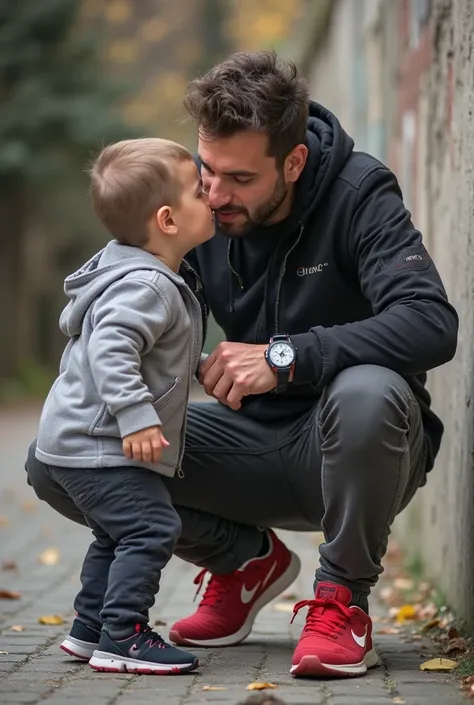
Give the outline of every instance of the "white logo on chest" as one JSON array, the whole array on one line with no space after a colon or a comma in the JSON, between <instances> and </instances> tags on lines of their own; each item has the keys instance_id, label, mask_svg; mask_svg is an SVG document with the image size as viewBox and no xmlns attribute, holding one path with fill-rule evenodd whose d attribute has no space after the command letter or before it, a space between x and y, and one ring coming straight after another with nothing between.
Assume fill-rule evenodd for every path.
<instances>
[{"instance_id":1,"label":"white logo on chest","mask_svg":"<svg viewBox=\"0 0 474 705\"><path fill-rule=\"evenodd\" d=\"M308 267L300 267L295 271L299 277L302 277L323 272L324 268L328 267L328 261L323 263L318 264Z\"/></svg>"}]
</instances>

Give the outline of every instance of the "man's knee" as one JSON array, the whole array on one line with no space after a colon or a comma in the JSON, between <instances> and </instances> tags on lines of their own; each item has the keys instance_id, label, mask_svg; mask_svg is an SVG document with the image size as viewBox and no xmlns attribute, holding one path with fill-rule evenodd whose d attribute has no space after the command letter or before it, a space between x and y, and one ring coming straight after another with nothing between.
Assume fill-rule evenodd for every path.
<instances>
[{"instance_id":1,"label":"man's knee","mask_svg":"<svg viewBox=\"0 0 474 705\"><path fill-rule=\"evenodd\" d=\"M343 371L328 385L323 396L319 418L323 436L332 431L343 434L345 443L365 444L372 438L381 438L381 429L388 424L407 431L411 406L415 401L408 383L397 373L387 368L373 365L363 365L349 368Z\"/></svg>"}]
</instances>

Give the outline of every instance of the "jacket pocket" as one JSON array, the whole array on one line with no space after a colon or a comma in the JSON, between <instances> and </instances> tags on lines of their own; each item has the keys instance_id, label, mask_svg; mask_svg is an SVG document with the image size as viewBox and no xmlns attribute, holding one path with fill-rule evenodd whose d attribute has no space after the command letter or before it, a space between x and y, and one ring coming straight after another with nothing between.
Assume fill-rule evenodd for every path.
<instances>
[{"instance_id":1,"label":"jacket pocket","mask_svg":"<svg viewBox=\"0 0 474 705\"><path fill-rule=\"evenodd\" d=\"M181 378L177 377L176 376L175 380L170 389L169 389L161 396L157 400L153 402L153 406L155 410L159 414L168 404L174 400L179 393L181 388L182 382Z\"/></svg>"}]
</instances>

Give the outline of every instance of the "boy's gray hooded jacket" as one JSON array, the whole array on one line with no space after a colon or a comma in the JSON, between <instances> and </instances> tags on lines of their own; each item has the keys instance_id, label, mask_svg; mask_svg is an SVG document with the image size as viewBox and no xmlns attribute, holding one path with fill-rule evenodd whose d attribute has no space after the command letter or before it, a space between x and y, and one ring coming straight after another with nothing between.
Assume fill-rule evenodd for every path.
<instances>
[{"instance_id":1,"label":"boy's gray hooded jacket","mask_svg":"<svg viewBox=\"0 0 474 705\"><path fill-rule=\"evenodd\" d=\"M141 466L171 477L179 467L184 449L186 407L192 378L198 366L202 347L202 316L199 304L184 280L147 252L112 241L81 268L65 280L65 291L70 299L60 318L60 328L70 338L60 364L60 373L45 402L41 418L36 452L37 458L46 464L65 467L88 467ZM127 460L122 451L122 438L132 433L161 423L163 434L171 445L164 450L160 464Z\"/></svg>"}]
</instances>

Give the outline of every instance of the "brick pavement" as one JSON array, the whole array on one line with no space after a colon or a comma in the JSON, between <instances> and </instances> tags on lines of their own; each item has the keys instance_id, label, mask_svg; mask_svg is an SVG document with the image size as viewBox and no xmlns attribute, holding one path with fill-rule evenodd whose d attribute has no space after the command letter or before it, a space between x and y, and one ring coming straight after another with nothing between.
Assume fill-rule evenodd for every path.
<instances>
[{"instance_id":1,"label":"brick pavement","mask_svg":"<svg viewBox=\"0 0 474 705\"><path fill-rule=\"evenodd\" d=\"M413 705L455 705L464 701L447 675L422 673L418 667L421 661L434 655L431 645L426 641L406 642L398 635L376 635L376 642L383 664L357 680L303 681L290 678L289 671L292 649L304 619L302 612L290 627L290 612L279 610L292 605L277 600L260 613L250 638L241 646L224 649L194 649L202 664L198 673L171 677L135 676L94 673L87 665L68 658L57 648L72 620L72 600L77 589L80 564L89 539L87 530L69 523L33 497L31 490L25 485L22 466L27 444L35 431L36 409L0 411L0 437L3 458L0 480L0 561L15 560L18 570L0 570L0 588L20 591L21 600L0 600L0 705L11 705L15 703L56 705L199 705L206 703L232 705L247 697L246 685L253 681L269 681L278 685L276 692L288 705L380 705L394 703ZM152 613L153 619L161 619L169 624L192 609L194 568L174 559L165 571L163 585ZM309 597L318 543L318 535L281 532L283 537L301 557L304 570L290 590L299 598ZM38 616L57 613L67 620L62 626L40 626ZM59 561L53 565L44 565L39 560L40 554L49 547L59 550ZM384 616L384 607L374 599L371 610L377 619ZM205 685L222 686L225 690L203 691ZM22 625L23 631L10 631L12 625Z\"/></svg>"}]
</instances>

